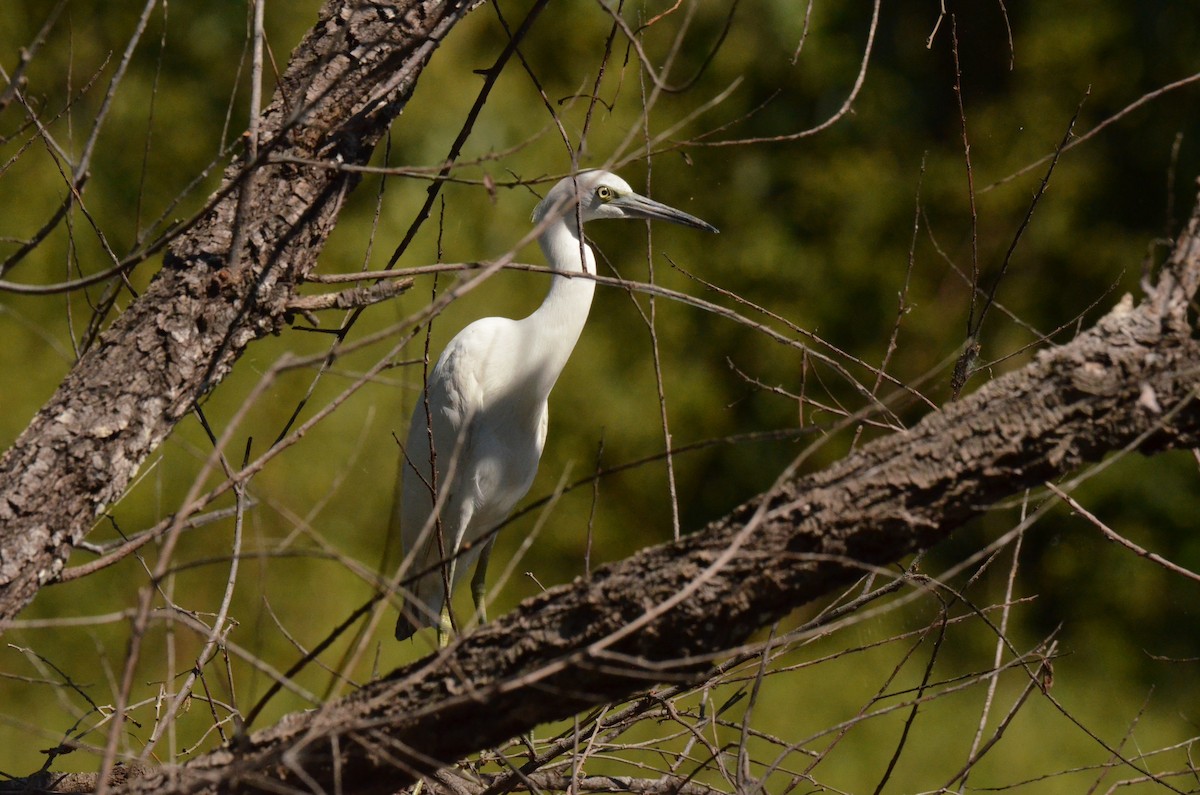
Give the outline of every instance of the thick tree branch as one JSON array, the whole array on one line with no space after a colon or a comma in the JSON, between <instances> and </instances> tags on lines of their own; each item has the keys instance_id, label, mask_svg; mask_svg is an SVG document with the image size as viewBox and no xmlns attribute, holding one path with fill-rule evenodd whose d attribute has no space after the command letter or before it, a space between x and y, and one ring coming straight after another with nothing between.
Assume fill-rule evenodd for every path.
<instances>
[{"instance_id":1,"label":"thick tree branch","mask_svg":"<svg viewBox=\"0 0 1200 795\"><path fill-rule=\"evenodd\" d=\"M338 702L297 715L179 768L157 771L127 786L126 792L216 792L218 786L278 792L290 786L360 793L390 793L413 777L544 723L635 693L665 679L693 681L707 671L714 653L741 643L757 628L859 577L865 568L884 565L940 540L998 500L1057 478L1114 451L1132 447L1147 453L1200 442L1200 349L1187 311L1200 277L1200 214L1193 217L1150 297L1136 308L1128 297L1092 328L1067 345L1044 350L1035 362L930 415L910 430L874 441L823 472L789 479L700 532L641 553L523 603L516 611L476 630L440 654L401 669Z\"/></svg>"},{"instance_id":2,"label":"thick tree branch","mask_svg":"<svg viewBox=\"0 0 1200 795\"><path fill-rule=\"evenodd\" d=\"M257 162L235 159L204 217L169 248L162 270L146 290L82 358L0 462L0 620L14 616L42 586L58 576L73 544L83 538L99 513L122 495L140 465L203 394L220 381L250 342L282 327L297 286L312 269L357 175L322 164L363 164L408 99L425 64L449 29L481 0L327 0L313 29L297 48L272 101L258 121ZM287 157L287 164L266 164L271 155Z\"/></svg>"}]
</instances>

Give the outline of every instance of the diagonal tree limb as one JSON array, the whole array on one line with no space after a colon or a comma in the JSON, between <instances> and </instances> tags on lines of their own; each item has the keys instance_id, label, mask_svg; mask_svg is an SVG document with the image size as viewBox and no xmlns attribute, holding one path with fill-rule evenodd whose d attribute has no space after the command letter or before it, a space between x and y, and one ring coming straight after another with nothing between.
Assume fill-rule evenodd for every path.
<instances>
[{"instance_id":1,"label":"diagonal tree limb","mask_svg":"<svg viewBox=\"0 0 1200 795\"><path fill-rule=\"evenodd\" d=\"M121 791L184 792L323 787L330 792L390 792L413 776L552 719L634 693L665 679L687 682L704 674L715 652L739 644L755 629L857 577L864 566L878 566L936 542L994 502L1131 445L1147 452L1196 443L1200 434L1200 355L1188 309L1200 277L1200 221L1194 217L1154 290L1138 308L1126 301L1070 344L1043 352L1036 362L931 415L909 431L874 442L821 473L790 479L697 534L641 553L539 597L433 658L414 664L314 712L298 714L179 768L149 770ZM13 615L58 571L69 548L105 505L118 497L141 462L206 390L221 379L249 341L278 328L297 283L311 267L353 183L352 175L303 165L299 160L322 158L361 163L403 103L436 43L472 3L444 7L419 3L330 1L285 73L275 99L264 113L262 151L295 158L293 163L255 166L251 200L264 208L239 230L245 246L232 253L237 202L249 167L235 162L207 217L173 245L160 276L89 353L0 463L0 618Z\"/></svg>"},{"instance_id":2,"label":"diagonal tree limb","mask_svg":"<svg viewBox=\"0 0 1200 795\"><path fill-rule=\"evenodd\" d=\"M422 774L547 722L645 690L659 681L697 681L709 668L714 654L742 643L757 628L770 624L796 607L854 581L866 567L882 566L940 540L1000 499L1056 479L1111 452L1132 448L1148 453L1200 443L1200 346L1187 311L1200 281L1200 215L1198 208L1149 297L1136 307L1128 296L1094 326L1067 345L1044 350L1034 362L929 415L910 430L874 441L820 473L784 479L777 487L690 537L649 549L524 602L516 611L474 631L434 657L419 661L318 710L290 715L274 725L178 768L156 770L124 787L122 793L311 790L388 794Z\"/></svg>"},{"instance_id":3,"label":"diagonal tree limb","mask_svg":"<svg viewBox=\"0 0 1200 795\"><path fill-rule=\"evenodd\" d=\"M482 0L326 0L316 24L295 51L272 100L260 118L256 161L236 157L202 219L168 249L163 267L148 288L78 362L56 392L0 460L0 620L14 616L61 570L73 544L82 539L103 509L121 496L140 465L204 394L225 376L250 342L282 328L298 285L313 268L346 197L358 182L357 174L313 163L365 164L392 120L402 111L425 64L451 27ZM287 164L267 164L269 156L286 156Z\"/></svg>"}]
</instances>

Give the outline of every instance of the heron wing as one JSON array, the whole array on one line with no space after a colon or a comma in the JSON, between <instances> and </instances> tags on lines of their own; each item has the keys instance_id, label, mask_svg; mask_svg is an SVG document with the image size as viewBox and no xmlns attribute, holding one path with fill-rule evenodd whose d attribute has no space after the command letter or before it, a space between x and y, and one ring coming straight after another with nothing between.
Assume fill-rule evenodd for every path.
<instances>
[{"instance_id":1,"label":"heron wing","mask_svg":"<svg viewBox=\"0 0 1200 795\"><path fill-rule=\"evenodd\" d=\"M402 470L400 525L402 545L412 573L426 572L410 585L401 621L407 618L411 631L434 623L444 600L444 580L437 563L460 547L481 499L486 501L486 486L481 494L479 479L488 480L487 466L480 471L475 422L486 403L487 358L496 347L503 330L503 318L486 318L469 325L451 341L431 372L424 392L415 403L404 453L405 461ZM463 576L478 551L450 565L451 588ZM441 496L441 542L433 515L436 493Z\"/></svg>"}]
</instances>

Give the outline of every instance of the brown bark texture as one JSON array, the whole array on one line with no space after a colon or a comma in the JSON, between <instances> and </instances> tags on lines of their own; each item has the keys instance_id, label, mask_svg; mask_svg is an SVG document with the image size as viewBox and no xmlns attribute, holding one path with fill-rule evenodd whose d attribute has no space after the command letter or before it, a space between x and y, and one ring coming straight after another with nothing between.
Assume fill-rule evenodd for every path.
<instances>
[{"instance_id":1,"label":"brown bark texture","mask_svg":"<svg viewBox=\"0 0 1200 795\"><path fill-rule=\"evenodd\" d=\"M84 537L99 514L122 495L140 466L179 420L226 375L249 343L282 327L297 286L314 266L346 196L358 181L353 173L318 163L362 164L405 105L425 64L444 36L480 0L328 0L315 25L295 51L269 106L260 115L257 138L226 170L222 184L200 221L171 244L161 269L147 289L79 360L57 391L0 460L0 621L19 612L44 584L59 576L72 545Z\"/></svg>"},{"instance_id":2,"label":"brown bark texture","mask_svg":"<svg viewBox=\"0 0 1200 795\"><path fill-rule=\"evenodd\" d=\"M796 607L856 580L867 567L882 566L936 542L997 501L1065 475L1116 450L1151 452L1200 443L1200 345L1189 309L1200 275L1200 215L1197 211L1146 298L1136 308L1128 295L1093 327L1067 344L1046 349L1030 364L927 416L912 429L873 441L822 472L790 478L700 532L637 554L527 601L512 613L480 628L435 656L419 661L315 711L300 713L179 768L158 770L130 783L122 792L218 792L218 785L242 791L394 792L409 780L544 723L646 690L655 682L699 680L709 669L715 653L735 646Z\"/></svg>"},{"instance_id":3,"label":"brown bark texture","mask_svg":"<svg viewBox=\"0 0 1200 795\"><path fill-rule=\"evenodd\" d=\"M1071 343L1042 350L1034 362L929 415L912 429L873 441L820 473L782 478L775 487L701 531L602 568L589 577L547 591L446 649L313 711L293 715L180 767L147 770L118 788L122 792L310 791L389 794L413 778L546 722L643 691L658 681L693 681L708 672L714 654L742 643L754 630L880 566L935 543L994 503L1126 447L1148 453L1199 443L1200 347L1190 309L1200 275L1200 215L1194 215L1151 291L1138 306L1128 298ZM297 286L313 267L355 177L311 162L363 163L407 99L438 41L478 0L442 4L427 0L328 0L309 36L299 45L261 122L254 149L231 165L208 213L170 247L160 274L82 359L0 462L0 620L15 615L61 568L70 550L106 505L119 498L142 462L204 393L220 381L250 342L281 327Z\"/></svg>"}]
</instances>

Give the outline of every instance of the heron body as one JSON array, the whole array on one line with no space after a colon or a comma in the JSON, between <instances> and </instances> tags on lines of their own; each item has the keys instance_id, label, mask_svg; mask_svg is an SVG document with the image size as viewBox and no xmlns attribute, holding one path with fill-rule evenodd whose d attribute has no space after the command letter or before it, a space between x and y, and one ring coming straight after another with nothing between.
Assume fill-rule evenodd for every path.
<instances>
[{"instance_id":1,"label":"heron body","mask_svg":"<svg viewBox=\"0 0 1200 795\"><path fill-rule=\"evenodd\" d=\"M478 559L472 591L482 617L484 578L494 530L533 484L548 428L548 397L578 340L589 313L596 282L572 276L596 273L594 253L581 236L581 223L603 218L656 218L716 232L715 228L696 218L636 194L622 178L598 169L560 180L533 212L533 222L547 225L538 242L554 273L549 291L538 309L523 319L488 317L469 324L449 343L429 375L424 395L416 401L404 452L399 520L407 570L418 575L405 590L405 603L396 625L396 637L405 639L424 626L437 625L441 644L450 632L449 593Z\"/></svg>"}]
</instances>

